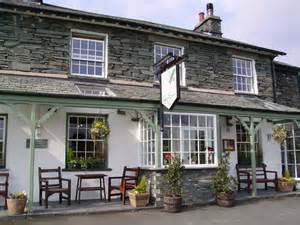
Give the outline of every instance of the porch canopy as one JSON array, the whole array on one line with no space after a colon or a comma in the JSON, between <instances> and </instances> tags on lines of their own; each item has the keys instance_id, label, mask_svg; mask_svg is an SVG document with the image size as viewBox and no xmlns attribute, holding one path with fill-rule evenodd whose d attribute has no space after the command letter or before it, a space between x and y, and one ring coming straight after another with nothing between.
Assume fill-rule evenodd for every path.
<instances>
[{"instance_id":1,"label":"porch canopy","mask_svg":"<svg viewBox=\"0 0 300 225\"><path fill-rule=\"evenodd\" d=\"M44 123L58 110L64 107L99 108L121 109L136 112L153 128L156 134L156 144L155 148L156 156L156 169L162 166L160 162L161 151L160 142L161 132L158 123L157 112L160 102L159 88L150 83L118 81L116 80L97 80L67 79L67 75L53 75L25 73L19 73L7 71L0 73L0 104L8 106L20 118L30 126L31 130L30 153L30 161L29 214L32 209L34 178L35 138L36 129ZM255 96L240 96L230 92L206 90L188 88L182 90L180 100L173 110L177 112L204 113L216 114L217 116L233 116L240 120L245 129L249 132L251 149L251 160L253 176L252 183L252 194L256 196L256 179L255 175L256 165L254 143L255 134L264 120L271 121L275 123L290 121L295 122L299 125L300 117L300 110L277 104L270 101L263 100ZM51 106L51 109L40 118L37 118L36 108L43 105ZM31 105L31 117L27 118L25 114L17 106L21 104ZM155 118L154 122L149 119L148 113L154 114Z\"/></svg>"}]
</instances>

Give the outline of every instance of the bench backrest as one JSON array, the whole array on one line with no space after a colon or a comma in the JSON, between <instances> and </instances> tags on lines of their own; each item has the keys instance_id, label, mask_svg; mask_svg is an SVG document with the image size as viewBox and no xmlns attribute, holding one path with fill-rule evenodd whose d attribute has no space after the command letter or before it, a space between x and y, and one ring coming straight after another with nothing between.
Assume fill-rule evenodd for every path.
<instances>
[{"instance_id":1,"label":"bench backrest","mask_svg":"<svg viewBox=\"0 0 300 225\"><path fill-rule=\"evenodd\" d=\"M252 172L252 168L251 165L241 165L237 164L236 167L237 174L238 178L240 176L245 176L245 174L239 172L245 172L250 173L251 176ZM262 176L266 177L266 166L267 168L266 164L261 164L256 166L256 176Z\"/></svg>"}]
</instances>

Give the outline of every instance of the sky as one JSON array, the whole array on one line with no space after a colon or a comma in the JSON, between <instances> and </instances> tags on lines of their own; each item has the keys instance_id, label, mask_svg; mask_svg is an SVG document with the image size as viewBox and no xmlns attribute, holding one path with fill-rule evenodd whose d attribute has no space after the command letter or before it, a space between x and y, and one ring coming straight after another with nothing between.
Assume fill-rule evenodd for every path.
<instances>
[{"instance_id":1,"label":"sky","mask_svg":"<svg viewBox=\"0 0 300 225\"><path fill-rule=\"evenodd\" d=\"M198 13L201 11L206 11L206 4L210 2L214 3L215 15L220 16L222 20L222 31L224 37L253 44L264 47L282 51L287 53L287 56L278 57L277 60L289 63L300 67L300 0L209 0L112 0L44 0L44 2L76 9L109 15L143 20L190 29L193 29L198 21Z\"/></svg>"}]
</instances>

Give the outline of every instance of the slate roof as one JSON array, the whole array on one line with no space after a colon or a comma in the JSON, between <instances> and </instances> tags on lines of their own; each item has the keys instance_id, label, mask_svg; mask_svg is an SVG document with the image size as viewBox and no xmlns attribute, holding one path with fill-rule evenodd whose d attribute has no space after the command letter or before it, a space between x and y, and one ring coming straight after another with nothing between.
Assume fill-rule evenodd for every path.
<instances>
[{"instance_id":1,"label":"slate roof","mask_svg":"<svg viewBox=\"0 0 300 225\"><path fill-rule=\"evenodd\" d=\"M21 3L11 2L11 0L0 0L0 5L12 6L16 6L23 7L28 9L41 10L45 11L52 13L59 13L64 14L65 18L69 18L68 15L78 16L81 21L83 17L90 18L102 21L106 21L107 23L121 25L126 29L127 25L134 27L143 28L152 32L155 30L161 31L161 36L165 33L174 32L178 34L178 36L183 37L189 35L201 39L210 40L211 44L219 42L232 47L235 46L239 46L245 50L250 49L254 49L263 52L267 52L275 56L280 55L286 55L286 53L284 52L266 48L227 38L221 37L217 37L197 32L187 29L161 24L141 20L133 19L118 17L89 12L67 8L45 3L41 4L35 4Z\"/></svg>"},{"instance_id":2,"label":"slate roof","mask_svg":"<svg viewBox=\"0 0 300 225\"><path fill-rule=\"evenodd\" d=\"M276 66L280 66L285 67L291 69L300 71L300 67L298 66L294 66L296 65L289 64L285 62L277 61L274 60L275 67Z\"/></svg>"},{"instance_id":3,"label":"slate roof","mask_svg":"<svg viewBox=\"0 0 300 225\"><path fill-rule=\"evenodd\" d=\"M40 77L9 75L0 75L0 93L7 93L8 94L13 93L43 96L77 97L90 98L109 99L139 101L159 102L159 88L155 87L138 86L134 85L115 84L107 82L105 83L101 82L93 83L84 81L67 79ZM245 96L240 96L227 94L205 93L205 92L182 90L181 95L180 103L197 105L199 106L222 107L239 109L277 112L300 113L300 109L293 108L281 105L255 97ZM101 88L109 90L108 95L104 96L98 96L86 95L80 92L79 86L94 88Z\"/></svg>"}]
</instances>

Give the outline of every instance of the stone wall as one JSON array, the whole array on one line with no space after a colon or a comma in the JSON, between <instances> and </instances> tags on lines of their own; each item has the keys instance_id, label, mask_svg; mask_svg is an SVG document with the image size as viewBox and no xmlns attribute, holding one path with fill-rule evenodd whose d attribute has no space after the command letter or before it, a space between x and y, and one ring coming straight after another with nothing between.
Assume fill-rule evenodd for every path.
<instances>
[{"instance_id":1,"label":"stone wall","mask_svg":"<svg viewBox=\"0 0 300 225\"><path fill-rule=\"evenodd\" d=\"M259 94L265 98L272 98L271 60L267 57L256 54L252 54L223 47L187 41L134 31L77 23L28 16L0 13L0 69L16 70L49 73L56 73L69 74L70 68L70 40L72 35L71 30L73 29L108 34L108 78L113 79L117 79L153 82L154 78L153 66L154 60L154 43L162 43L184 47L184 51L189 56L185 64L187 85L201 88L233 91L233 80L231 60L232 55L236 55L255 59L259 86Z\"/></svg>"},{"instance_id":2,"label":"stone wall","mask_svg":"<svg viewBox=\"0 0 300 225\"><path fill-rule=\"evenodd\" d=\"M202 204L211 201L214 197L211 191L210 186L212 177L215 172L215 169L185 169L183 172L183 205ZM142 173L144 175L149 179L150 183L151 201L160 207L163 203L164 187L163 175L165 174L165 170L143 170Z\"/></svg>"},{"instance_id":3,"label":"stone wall","mask_svg":"<svg viewBox=\"0 0 300 225\"><path fill-rule=\"evenodd\" d=\"M292 67L275 64L276 82L276 91L277 101L279 104L283 104L288 106L300 108L300 86L298 77L298 73L300 73L300 69L299 69Z\"/></svg>"}]
</instances>

